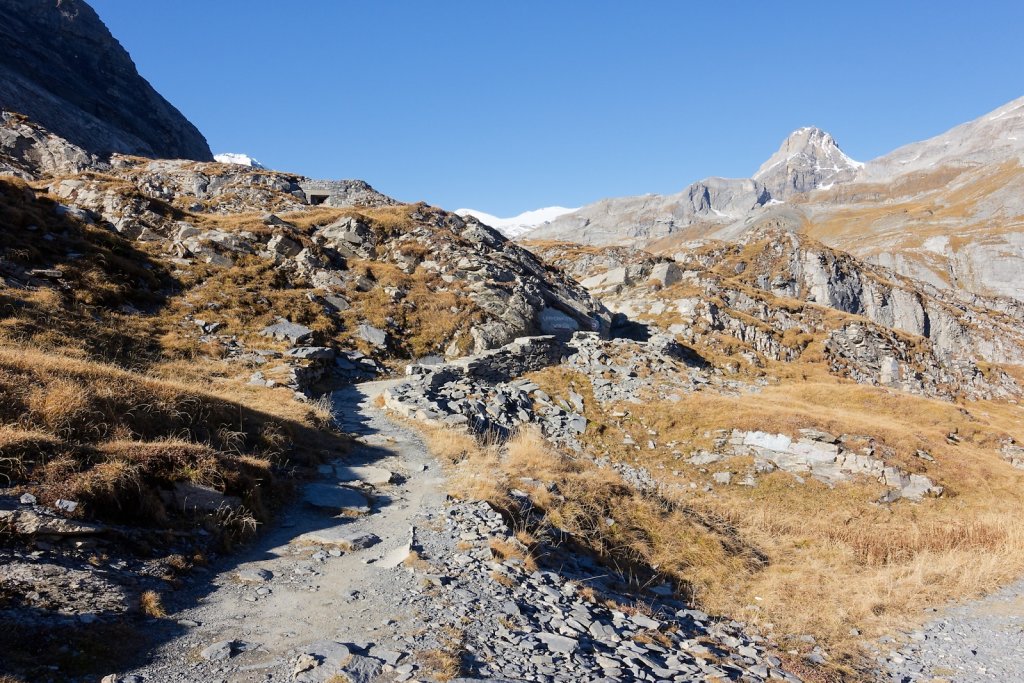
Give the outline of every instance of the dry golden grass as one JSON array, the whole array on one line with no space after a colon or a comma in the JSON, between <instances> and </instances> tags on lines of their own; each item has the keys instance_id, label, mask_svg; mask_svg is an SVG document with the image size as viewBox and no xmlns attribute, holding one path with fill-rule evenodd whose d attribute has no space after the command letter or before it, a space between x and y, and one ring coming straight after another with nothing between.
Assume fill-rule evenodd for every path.
<instances>
[{"instance_id":1,"label":"dry golden grass","mask_svg":"<svg viewBox=\"0 0 1024 683\"><path fill-rule=\"evenodd\" d=\"M164 495L176 481L204 485L242 500L240 508L219 511L214 530L235 542L251 532L287 487L273 469L313 463L328 450L343 450L347 443L330 430L329 406L294 402L290 391L247 386L247 369L217 361L221 348L197 343L197 327L181 327L186 314L197 310L183 305L190 292L169 295L177 288L191 288L207 281L209 287L195 293L196 302L207 315L219 304L215 291L218 287L236 298L223 308L239 327L258 324L258 302L263 293L271 300L267 318L280 309L308 317L325 336L335 330L306 296L306 290L290 288L266 269L249 262L216 273L202 265L178 281L157 253L114 232L58 213L54 202L20 181L0 179L0 258L19 267L61 270L61 280L3 288L0 299L0 481L34 493L46 504L63 497L82 502L76 514L145 525L172 525L180 512L171 510ZM95 177L92 181L112 184L116 179ZM146 316L132 308L157 311ZM172 207L157 208L175 215Z\"/></svg>"},{"instance_id":2,"label":"dry golden grass","mask_svg":"<svg viewBox=\"0 0 1024 683\"><path fill-rule=\"evenodd\" d=\"M511 559L516 559L522 561L525 568L529 571L536 571L537 567L537 563L530 550L530 547L522 542L516 543L497 538L492 538L489 542L489 547L494 557L500 561Z\"/></svg>"},{"instance_id":3,"label":"dry golden grass","mask_svg":"<svg viewBox=\"0 0 1024 683\"><path fill-rule=\"evenodd\" d=\"M450 626L444 628L439 639L443 642L439 648L417 652L416 657L417 662L427 675L437 681L449 681L458 677L463 673L463 658L466 654L464 632Z\"/></svg>"},{"instance_id":4,"label":"dry golden grass","mask_svg":"<svg viewBox=\"0 0 1024 683\"><path fill-rule=\"evenodd\" d=\"M404 566L417 571L428 572L432 569L430 564L417 550L411 550L402 563Z\"/></svg>"},{"instance_id":5,"label":"dry golden grass","mask_svg":"<svg viewBox=\"0 0 1024 683\"><path fill-rule=\"evenodd\" d=\"M608 562L629 573L641 567L659 566L668 574L674 569L691 568L713 563L721 571L724 566L739 572L755 555L742 552L730 554L720 541L707 533L706 526L715 524L693 511L672 505L658 498L643 495L626 485L613 470L598 468L584 461L572 459L550 448L534 430L525 429L505 445L477 446L471 436L450 430L428 431L428 442L433 452L450 462L450 484L452 492L460 497L487 500L497 507L514 514L515 510L509 503L509 492L513 482L520 487L524 478L556 483L558 493L554 494L546 486L528 487L531 498L553 526L572 531L580 541ZM498 541L492 548L500 554L523 551ZM527 547L533 539L525 537Z\"/></svg>"},{"instance_id":6,"label":"dry golden grass","mask_svg":"<svg viewBox=\"0 0 1024 683\"><path fill-rule=\"evenodd\" d=\"M62 286L51 283L26 288L6 287L0 291L0 342L30 344L36 348L56 350L81 357L96 357L134 366L156 357L156 346L153 325L142 316L125 314L117 308L126 305L142 308L158 304L164 299L160 291L173 286L173 279L166 268L138 244L97 226L83 224L56 212L54 202L39 197L25 184L12 179L2 179L0 185L0 256L3 260L21 268L60 270ZM58 236L49 241L43 236Z\"/></svg>"},{"instance_id":7,"label":"dry golden grass","mask_svg":"<svg viewBox=\"0 0 1024 683\"><path fill-rule=\"evenodd\" d=\"M140 524L170 524L173 516L158 492L176 481L210 486L242 500L246 511L235 511L230 520L221 520L221 530L241 537L253 527L251 515L266 517L280 486L271 472L271 463L313 464L324 448L345 448L345 443L328 429L329 413L323 405L304 405L279 397L276 392L250 387L223 387L224 397L211 388L151 378L112 366L32 350L0 348L0 474L15 485L34 492L45 504L62 497L82 502L79 513Z\"/></svg>"},{"instance_id":8,"label":"dry golden grass","mask_svg":"<svg viewBox=\"0 0 1024 683\"><path fill-rule=\"evenodd\" d=\"M969 242L976 243L990 235L999 235L1015 229L1021 217L1003 217L997 220L978 219L975 215L976 202L1010 186L1019 185L1022 177L1020 164L1008 162L995 168L971 169L943 167L928 173L910 174L893 186L859 184L837 187L827 193L811 193L797 201L815 202L824 199L828 204L838 200L838 207L819 213L814 222L806 224L807 233L840 248L866 253L879 253L878 244L885 244L885 250L905 253L912 260L920 260L923 256L902 250L919 248L927 237L947 236L954 251ZM880 234L890 239L879 240ZM941 273L944 267L935 270Z\"/></svg>"},{"instance_id":9,"label":"dry golden grass","mask_svg":"<svg viewBox=\"0 0 1024 683\"><path fill-rule=\"evenodd\" d=\"M555 452L538 434L525 430L504 447L476 446L467 434L440 431L429 434L430 447L449 463L455 494L486 499L505 510L511 485L526 491L552 524L568 530L605 561L626 570L652 566L708 611L748 621L779 640L785 648L806 649L796 636L810 633L830 652L833 661L827 669L811 671L816 680L857 679L864 663L860 642L902 629L922 618L924 608L983 594L1024 575L1024 474L1000 459L997 448L1008 436L1024 442L1024 418L1018 406L995 402L954 404L846 382L812 369L792 369L795 375L754 395L723 396L708 392L686 396L678 403L628 404L607 409L628 411L626 419L613 419L584 391L590 425L584 438L592 450L604 451L655 471L668 486L660 496L640 495L611 472ZM761 474L757 487L731 486L702 490L709 477L672 455L667 445L652 451L622 451L622 435L629 434L642 444L653 430L659 444L674 443L685 451L710 446L715 430L732 428L796 435L798 428L866 435L885 462L925 474L947 488L943 498L885 506L873 504L885 488L866 479L830 488L813 480L799 485L789 473ZM530 376L555 397L579 379L572 373L551 369ZM556 483L558 496L543 486L524 486L521 477ZM739 473L750 466L750 459L734 458L724 463ZM928 463L913 455L920 448L936 459ZM961 440L953 445L945 437L954 430ZM850 636L854 626L864 635Z\"/></svg>"}]
</instances>

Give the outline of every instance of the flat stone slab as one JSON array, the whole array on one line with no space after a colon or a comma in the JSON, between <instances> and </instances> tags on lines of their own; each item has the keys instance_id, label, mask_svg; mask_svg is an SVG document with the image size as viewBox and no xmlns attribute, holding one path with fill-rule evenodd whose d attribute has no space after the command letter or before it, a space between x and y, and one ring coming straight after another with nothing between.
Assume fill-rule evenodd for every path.
<instances>
[{"instance_id":1,"label":"flat stone slab","mask_svg":"<svg viewBox=\"0 0 1024 683\"><path fill-rule=\"evenodd\" d=\"M300 660L294 673L294 680L299 683L322 683L335 678L339 678L342 671L343 664L351 658L352 654L351 650L344 644L330 641L319 641L301 648Z\"/></svg>"},{"instance_id":2,"label":"flat stone slab","mask_svg":"<svg viewBox=\"0 0 1024 683\"><path fill-rule=\"evenodd\" d=\"M335 470L336 474L341 482L349 483L354 482L359 482L375 486L379 486L387 484L391 482L393 478L393 473L386 469L374 466L354 466L336 465Z\"/></svg>"},{"instance_id":3,"label":"flat stone slab","mask_svg":"<svg viewBox=\"0 0 1024 683\"><path fill-rule=\"evenodd\" d=\"M351 488L334 484L316 483L306 486L304 493L304 500L312 506L348 514L364 514L370 511L369 500L361 493Z\"/></svg>"},{"instance_id":4,"label":"flat stone slab","mask_svg":"<svg viewBox=\"0 0 1024 683\"><path fill-rule=\"evenodd\" d=\"M367 548L377 544L381 539L373 533L350 530L335 527L327 529L305 533L298 537L295 542L300 544L304 543L331 546L336 546L349 551Z\"/></svg>"},{"instance_id":5,"label":"flat stone slab","mask_svg":"<svg viewBox=\"0 0 1024 683\"><path fill-rule=\"evenodd\" d=\"M537 635L538 639L544 643L551 652L570 653L575 652L579 646L578 640L557 634L547 633L541 633Z\"/></svg>"},{"instance_id":6,"label":"flat stone slab","mask_svg":"<svg viewBox=\"0 0 1024 683\"><path fill-rule=\"evenodd\" d=\"M273 573L265 569L244 569L237 572L236 577L240 582L247 583L257 583L255 584L265 583L273 578Z\"/></svg>"},{"instance_id":7,"label":"flat stone slab","mask_svg":"<svg viewBox=\"0 0 1024 683\"><path fill-rule=\"evenodd\" d=\"M12 511L2 510L0 514L0 522L9 524L15 533L26 535L51 536L83 536L101 534L107 532L108 528L98 524L39 513L32 510L18 510Z\"/></svg>"},{"instance_id":8,"label":"flat stone slab","mask_svg":"<svg viewBox=\"0 0 1024 683\"><path fill-rule=\"evenodd\" d=\"M200 656L204 659L211 662L221 662L254 648L256 644L246 642L239 640L222 640L214 643L206 647L200 652Z\"/></svg>"},{"instance_id":9,"label":"flat stone slab","mask_svg":"<svg viewBox=\"0 0 1024 683\"><path fill-rule=\"evenodd\" d=\"M302 325L290 322L282 318L276 323L261 330L260 335L272 337L281 340L286 340L298 343L311 337L313 332L310 328Z\"/></svg>"}]
</instances>

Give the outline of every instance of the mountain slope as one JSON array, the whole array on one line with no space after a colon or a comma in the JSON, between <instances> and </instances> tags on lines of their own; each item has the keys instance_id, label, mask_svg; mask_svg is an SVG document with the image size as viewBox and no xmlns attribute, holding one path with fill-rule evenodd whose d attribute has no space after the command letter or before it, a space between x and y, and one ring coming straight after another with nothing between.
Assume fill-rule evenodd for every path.
<instances>
[{"instance_id":1,"label":"mountain slope","mask_svg":"<svg viewBox=\"0 0 1024 683\"><path fill-rule=\"evenodd\" d=\"M885 180L911 172L928 172L942 166L966 167L1000 163L1013 159L1024 162L1024 96L1012 101L981 117L953 128L946 132L923 141L905 145L864 165L858 180Z\"/></svg>"},{"instance_id":2,"label":"mountain slope","mask_svg":"<svg viewBox=\"0 0 1024 683\"><path fill-rule=\"evenodd\" d=\"M212 154L202 134L140 76L127 52L110 33L93 9L82 0L0 0L0 109L22 113L75 145L102 157L117 152L167 158L212 159Z\"/></svg>"}]
</instances>

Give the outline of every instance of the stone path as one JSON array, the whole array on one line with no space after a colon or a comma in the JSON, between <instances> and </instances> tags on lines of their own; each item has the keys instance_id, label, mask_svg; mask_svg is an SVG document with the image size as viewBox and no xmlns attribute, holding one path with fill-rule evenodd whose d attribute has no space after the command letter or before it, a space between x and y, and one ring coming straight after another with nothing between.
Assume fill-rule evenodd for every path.
<instances>
[{"instance_id":1,"label":"stone path","mask_svg":"<svg viewBox=\"0 0 1024 683\"><path fill-rule=\"evenodd\" d=\"M162 644L139 670L108 676L105 683L295 681L299 683L355 683L454 680L562 682L591 681L740 681L762 683L770 679L799 683L771 653L771 644L745 632L745 624L710 617L675 598L671 585L650 586L639 598L622 578L554 538L542 541L543 566L537 567L507 551L519 543L507 520L483 502L448 502L442 492L443 477L419 435L388 419L372 400L394 382L376 382L349 388L335 394L343 428L358 435L361 444L347 459L321 467L322 479L305 487L303 495L278 524L228 565L215 568L214 578L177 598L183 607L157 626Z\"/></svg>"},{"instance_id":2,"label":"stone path","mask_svg":"<svg viewBox=\"0 0 1024 683\"><path fill-rule=\"evenodd\" d=\"M1024 680L1024 582L1018 582L980 600L950 608L919 630L908 633L904 642L892 642L884 645L879 658L888 673L888 680L905 683L949 681L959 683Z\"/></svg>"},{"instance_id":3,"label":"stone path","mask_svg":"<svg viewBox=\"0 0 1024 683\"><path fill-rule=\"evenodd\" d=\"M415 593L415 576L398 566L408 553L413 518L426 507L439 507L444 501L441 472L417 434L390 421L372 402L392 381L358 384L334 393L342 428L359 436L359 446L343 461L321 468L323 480L307 488L304 502L295 505L249 549L232 559L232 566L219 567L210 587L196 589L183 600L195 605L177 613L166 627L169 636L145 667L111 678L118 681L239 681L292 680L304 650L324 640L370 645L368 638L380 643L407 620L402 612L403 595ZM357 514L360 500L369 505L367 514Z\"/></svg>"}]
</instances>

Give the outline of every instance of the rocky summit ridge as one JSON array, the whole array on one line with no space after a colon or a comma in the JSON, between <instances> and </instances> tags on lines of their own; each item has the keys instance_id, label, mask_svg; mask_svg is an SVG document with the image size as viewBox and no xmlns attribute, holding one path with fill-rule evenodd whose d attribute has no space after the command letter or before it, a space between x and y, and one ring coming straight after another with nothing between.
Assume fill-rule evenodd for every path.
<instances>
[{"instance_id":1,"label":"rocky summit ridge","mask_svg":"<svg viewBox=\"0 0 1024 683\"><path fill-rule=\"evenodd\" d=\"M806 192L820 188L827 188L836 183L847 182L855 177L864 164L853 160L844 153L830 134L816 127L803 127L790 134L777 151L758 169L752 178L762 183L773 199L782 200L794 194Z\"/></svg>"}]
</instances>

